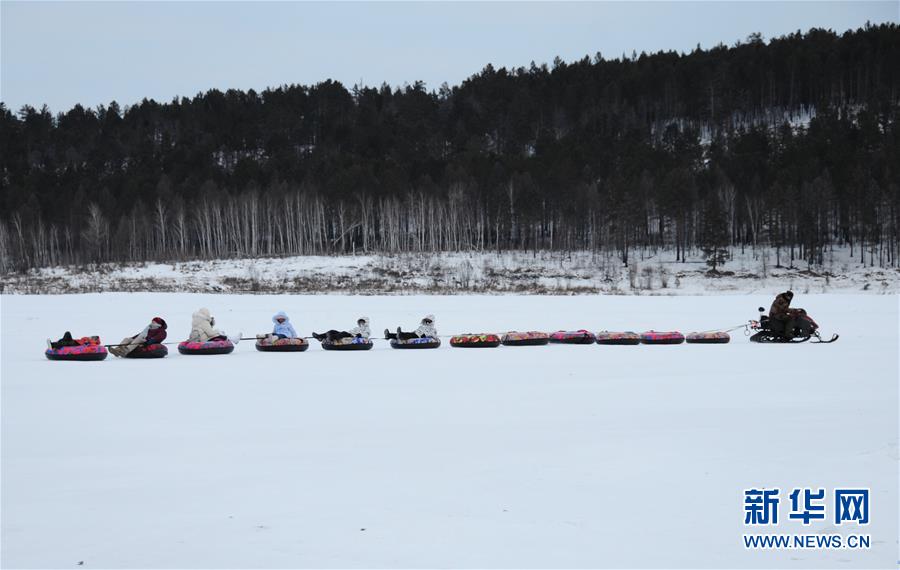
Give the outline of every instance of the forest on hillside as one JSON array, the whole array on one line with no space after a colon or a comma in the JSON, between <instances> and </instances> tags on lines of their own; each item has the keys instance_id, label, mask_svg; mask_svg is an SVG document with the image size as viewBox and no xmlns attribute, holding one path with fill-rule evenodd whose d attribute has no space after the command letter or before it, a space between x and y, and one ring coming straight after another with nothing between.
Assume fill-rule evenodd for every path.
<instances>
[{"instance_id":1,"label":"forest on hillside","mask_svg":"<svg viewBox=\"0 0 900 570\"><path fill-rule=\"evenodd\" d=\"M843 33L814 29L766 41L756 34L732 46L607 58L600 54L574 61L498 70L489 65L456 86L351 87L330 80L312 86L286 85L261 91L215 90L162 103L148 99L124 108L115 102L95 108L75 107L55 114L46 108L0 109L0 270L7 272L62 264L376 252L574 250L614 252L626 265L636 249L670 249L681 259L698 253L718 264L732 247L776 247L790 257L818 266L831 246L850 247L865 264L898 267L900 202L900 25L885 23Z\"/></svg>"}]
</instances>

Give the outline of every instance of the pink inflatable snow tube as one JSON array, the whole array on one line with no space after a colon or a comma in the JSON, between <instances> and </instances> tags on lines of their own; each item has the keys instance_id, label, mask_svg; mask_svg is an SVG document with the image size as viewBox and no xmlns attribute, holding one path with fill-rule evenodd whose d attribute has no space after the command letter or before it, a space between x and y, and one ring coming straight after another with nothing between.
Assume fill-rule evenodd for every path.
<instances>
[{"instance_id":1,"label":"pink inflatable snow tube","mask_svg":"<svg viewBox=\"0 0 900 570\"><path fill-rule=\"evenodd\" d=\"M711 332L699 332L689 333L686 337L686 342L690 344L724 344L730 342L730 336L727 332L717 331Z\"/></svg>"},{"instance_id":2,"label":"pink inflatable snow tube","mask_svg":"<svg viewBox=\"0 0 900 570\"><path fill-rule=\"evenodd\" d=\"M213 341L200 342L190 341L185 341L178 344L178 352L185 355L211 355L230 354L234 349L234 344L228 340L215 340Z\"/></svg>"},{"instance_id":3,"label":"pink inflatable snow tube","mask_svg":"<svg viewBox=\"0 0 900 570\"><path fill-rule=\"evenodd\" d=\"M550 334L550 343L571 344L593 344L596 339L595 335L591 332L583 329L575 331L557 331Z\"/></svg>"},{"instance_id":4,"label":"pink inflatable snow tube","mask_svg":"<svg viewBox=\"0 0 900 570\"><path fill-rule=\"evenodd\" d=\"M677 331L669 331L665 332L653 331L649 331L641 334L641 341L643 344L660 345L665 345L680 344L684 342L685 338L683 334Z\"/></svg>"},{"instance_id":5,"label":"pink inflatable snow tube","mask_svg":"<svg viewBox=\"0 0 900 570\"><path fill-rule=\"evenodd\" d=\"M606 345L637 345L641 343L641 335L637 333L629 331L602 331L597 333L596 338L597 344Z\"/></svg>"},{"instance_id":6,"label":"pink inflatable snow tube","mask_svg":"<svg viewBox=\"0 0 900 570\"><path fill-rule=\"evenodd\" d=\"M100 344L84 344L76 346L67 346L55 349L47 349L45 355L49 360L70 361L97 361L104 360L108 354L106 347Z\"/></svg>"}]
</instances>

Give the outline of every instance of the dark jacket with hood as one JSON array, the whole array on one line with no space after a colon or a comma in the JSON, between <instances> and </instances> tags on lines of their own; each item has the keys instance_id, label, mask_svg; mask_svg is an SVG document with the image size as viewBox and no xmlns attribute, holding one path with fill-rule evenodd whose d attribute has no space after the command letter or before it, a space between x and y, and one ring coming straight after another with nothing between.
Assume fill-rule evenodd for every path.
<instances>
[{"instance_id":1,"label":"dark jacket with hood","mask_svg":"<svg viewBox=\"0 0 900 570\"><path fill-rule=\"evenodd\" d=\"M780 320L784 320L790 317L790 304L794 295L791 291L787 291L778 295L772 304L769 313L769 318Z\"/></svg>"}]
</instances>

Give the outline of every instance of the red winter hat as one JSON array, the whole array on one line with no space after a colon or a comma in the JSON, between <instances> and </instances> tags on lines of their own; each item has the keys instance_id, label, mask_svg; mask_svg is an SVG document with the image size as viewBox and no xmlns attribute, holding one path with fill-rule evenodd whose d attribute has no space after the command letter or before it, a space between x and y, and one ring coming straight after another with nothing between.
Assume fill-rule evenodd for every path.
<instances>
[{"instance_id":1,"label":"red winter hat","mask_svg":"<svg viewBox=\"0 0 900 570\"><path fill-rule=\"evenodd\" d=\"M159 317L154 317L151 322L157 323L161 328L165 329L167 328L167 324L163 318Z\"/></svg>"}]
</instances>

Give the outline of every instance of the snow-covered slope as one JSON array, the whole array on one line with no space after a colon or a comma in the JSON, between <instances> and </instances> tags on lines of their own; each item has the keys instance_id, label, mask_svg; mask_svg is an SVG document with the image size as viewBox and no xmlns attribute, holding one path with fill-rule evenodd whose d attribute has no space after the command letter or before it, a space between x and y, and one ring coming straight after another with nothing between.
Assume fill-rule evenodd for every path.
<instances>
[{"instance_id":1,"label":"snow-covered slope","mask_svg":"<svg viewBox=\"0 0 900 570\"><path fill-rule=\"evenodd\" d=\"M268 330L273 311L286 309L300 332L350 326L360 314L371 317L374 329L413 324L426 312L435 312L440 333L559 328L702 330L741 323L771 301L770 294L704 297L391 296L385 297L158 294L102 294L98 295L2 296L2 566L111 568L436 567L736 567L822 568L894 567L898 548L898 298L875 295L797 295L795 304L806 307L827 332L841 332L841 340L831 345L770 346L751 344L738 332L730 345L647 347L557 346L479 350L392 351L382 341L370 352L264 354L243 343L228 357L171 356L161 361L48 362L42 354L45 336L100 334L107 343L136 332L155 313L166 317L175 341L188 333L191 311L206 304L228 332ZM871 488L871 524L866 528L784 520L773 532L872 534L870 550L756 552L743 548L743 490L762 487L788 488L858 486Z\"/></svg>"},{"instance_id":2,"label":"snow-covered slope","mask_svg":"<svg viewBox=\"0 0 900 570\"><path fill-rule=\"evenodd\" d=\"M686 263L675 261L673 252L633 252L627 266L617 257L586 252L441 253L432 255L358 256L320 256L116 265L87 268L49 268L22 274L0 275L0 286L5 293L69 293L106 291L235 292L396 294L422 293L452 294L469 293L572 294L608 293L615 294L687 295L714 292L726 293L767 292L789 288L802 292L869 292L894 294L900 292L900 269L873 267L869 257L866 265L846 249L827 253L824 267L811 267L796 259L791 267L788 251L782 250L780 259L774 250L734 250L732 258L713 277L698 253Z\"/></svg>"}]
</instances>

